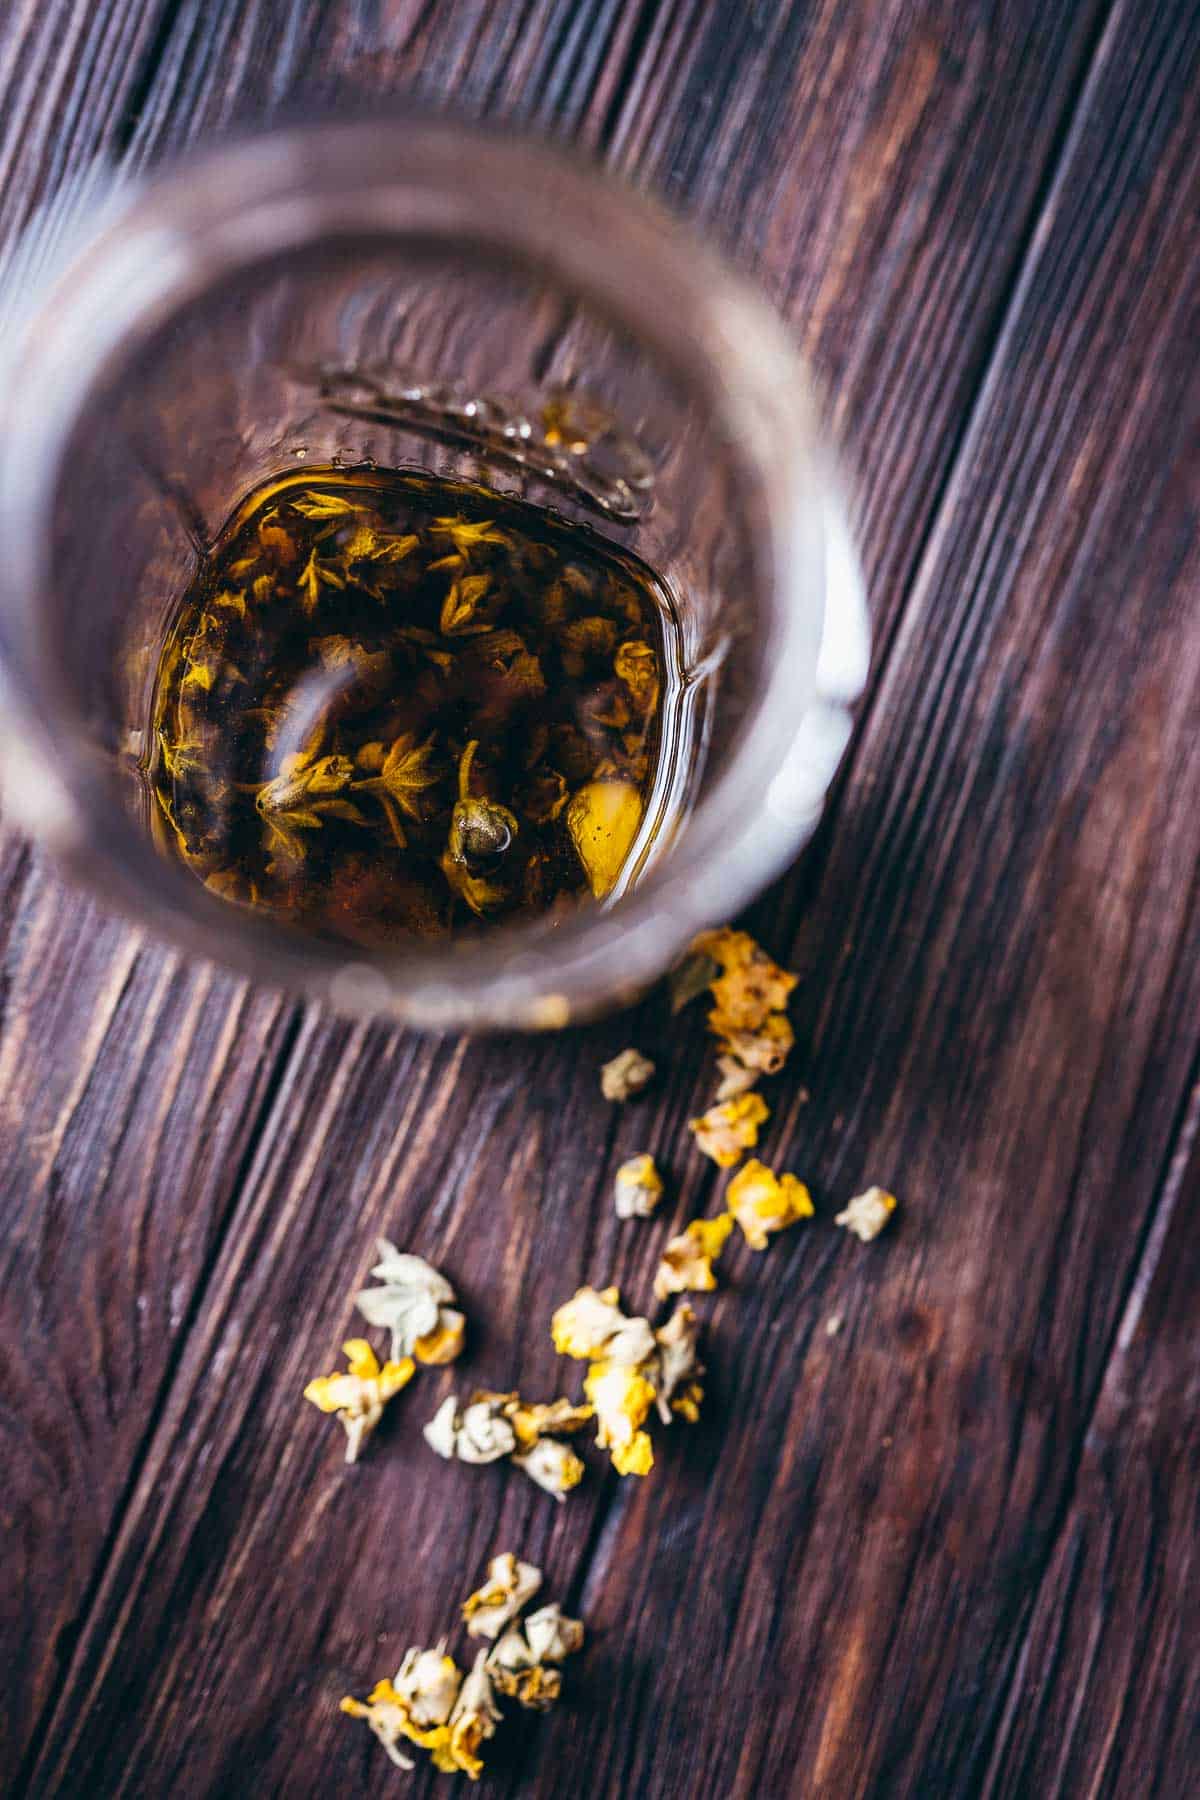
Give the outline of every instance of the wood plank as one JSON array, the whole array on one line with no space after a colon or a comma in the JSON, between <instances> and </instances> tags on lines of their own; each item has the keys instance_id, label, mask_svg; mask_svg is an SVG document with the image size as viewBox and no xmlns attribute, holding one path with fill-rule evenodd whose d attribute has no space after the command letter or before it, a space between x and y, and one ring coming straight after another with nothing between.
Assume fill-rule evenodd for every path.
<instances>
[{"instance_id":1,"label":"wood plank","mask_svg":"<svg viewBox=\"0 0 1200 1800\"><path fill-rule=\"evenodd\" d=\"M1193 1792L1200 1763L1200 1680L1194 1651L1200 1632L1200 1582L1197 1565L1200 1518L1200 1359L1195 1324L1200 1258L1194 1211L1200 1187L1200 1088L1194 1094L1170 1177L1164 1209L1151 1235L1088 1435L1082 1466L1021 1651L1020 1669L989 1771L988 1794L1025 1794L1036 1772L1039 1793L1164 1796Z\"/></svg>"},{"instance_id":2,"label":"wood plank","mask_svg":"<svg viewBox=\"0 0 1200 1800\"><path fill-rule=\"evenodd\" d=\"M208 971L184 972L176 960L64 891L11 832L0 841L0 1108L5 1154L0 1181L0 1417L5 1447L6 1574L0 1604L7 1670L6 1703L0 1729L0 1772L11 1777L37 1715L53 1694L140 1445L222 1224L236 1172L265 1091L263 1055L281 1009ZM7 245L35 211L104 153L117 154L165 6L116 0L65 0L52 7L18 0L0 11L0 243Z\"/></svg>"},{"instance_id":3,"label":"wood plank","mask_svg":"<svg viewBox=\"0 0 1200 1800\"><path fill-rule=\"evenodd\" d=\"M1069 510L1071 464L1047 408L1091 388L1139 422L1133 443L1085 438L1078 481L1102 511L1166 430L1160 385L1135 396L1077 334L1069 386L1042 393L1015 326L1004 340L1020 396L993 380L996 440L976 429L846 799L843 831L798 938L793 926L814 874L759 910L768 937L818 971L799 1008L811 1040L811 1109L785 1088L770 1145L799 1159L825 1202L875 1173L905 1178L911 1217L886 1249L862 1254L824 1226L760 1262L741 1253L713 1310L714 1404L644 1487L596 1479L560 1513L515 1475L442 1469L422 1448L418 1428L452 1378L424 1377L362 1469L340 1472L327 1424L300 1411L299 1386L332 1354L379 1228L446 1262L478 1327L468 1380L554 1384L545 1321L576 1280L615 1273L643 1300L662 1232L615 1226L607 1183L617 1157L649 1143L678 1171L677 1218L709 1199L713 1183L679 1143L704 1082L698 1039L652 1011L557 1043L420 1046L388 1034L306 1020L57 1708L32 1788L383 1791L389 1774L333 1711L337 1695L394 1663L404 1642L444 1627L449 1599L503 1540L534 1553L601 1629L575 1705L503 1749L497 1790L527 1767L539 1792L586 1759L594 1793L781 1792L799 1767L831 1793L958 1768L976 1643L1004 1674L1006 1607L1036 1563L1068 1470L1087 1382L1057 1392L1030 1325L1048 1307L1054 1357L1072 1360L1067 1292L1096 1268L1100 1213L1119 1240L1095 1328L1114 1318L1136 1240L1100 1167L1080 1167L1065 1237L1051 1230L1091 1126L1089 1094L1150 1142L1170 1140L1170 1106L1135 1090L1168 975L1190 929L1170 879L1195 848L1175 817L1115 847L1111 813L1140 782L1188 774L1179 617L1137 563L1167 527L1164 496L1091 542ZM779 10L754 12L766 44L748 83L709 19L703 59L666 71L687 7L644 37L664 70L623 114L612 74L593 77L629 160L705 168L690 121L708 94L709 155L724 134L768 169L742 243L796 306L818 312L808 340L841 385L843 416L870 446L869 551L892 619L939 492L1087 43L1085 23L931 10L898 34L899 12L825 9L802 52ZM1109 711L1050 706L1081 637L1098 671L1127 640L1093 593L1118 543L1144 648L1126 670L1157 693L1149 749L1130 699L1099 683ZM631 1034L662 1050L669 1069L654 1108L614 1117L596 1097L595 1066ZM228 117L220 69L251 81L263 40L229 37L198 86L173 88L166 116ZM1087 1009L1054 982L1055 930L1119 958ZM1015 1228L1032 1273L992 1272L1014 1225L997 1203L1018 1178L1033 1198ZM1019 1121L1061 1079L1063 1123L1051 1156ZM1038 328L1054 326L1064 271L1042 255ZM1027 827L992 792L1000 757L1035 817ZM808 147L821 174L782 200L772 185ZM986 1483L998 1448L1013 1457L1008 1515ZM982 202L973 255L957 181L965 166ZM882 85L861 81L854 54L888 41ZM1162 137L1141 148L1127 129L1111 155L1150 168ZM1131 1037L1100 1055L1104 1027L1130 1014ZM405 46L372 65L371 81L405 71ZM169 45L162 67L203 70L204 58ZM1075 214L1073 256L1100 249ZM1075 778L1070 814L1055 783L1064 762ZM892 1636L902 1648L887 1695L882 1672ZM830 1310L847 1315L842 1338L820 1330ZM1165 1089L1178 1080L1179 1045L1170 1041ZM1153 909L1139 930L1130 894Z\"/></svg>"}]
</instances>

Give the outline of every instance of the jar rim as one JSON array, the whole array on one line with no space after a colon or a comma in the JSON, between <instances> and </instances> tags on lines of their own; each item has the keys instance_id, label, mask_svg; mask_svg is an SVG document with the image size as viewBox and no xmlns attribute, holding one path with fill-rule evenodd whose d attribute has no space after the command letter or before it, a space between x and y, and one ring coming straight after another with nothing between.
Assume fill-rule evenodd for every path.
<instances>
[{"instance_id":1,"label":"jar rim","mask_svg":"<svg viewBox=\"0 0 1200 1800\"><path fill-rule=\"evenodd\" d=\"M3 645L13 700L40 730L50 775L69 799L75 829L57 847L113 900L189 950L214 956L256 979L313 993L344 1010L383 1014L431 1028L557 1024L586 1015L653 981L703 926L732 915L781 869L802 841L794 818L772 813L768 797L815 696L824 608L824 520L831 480L808 375L777 314L690 227L644 194L577 155L521 135L436 117L389 114L386 118L329 119L248 134L197 152L114 193L66 228L56 269L38 287L0 378L10 397L9 430L0 451L0 518L16 553L6 594ZM556 281L637 334L687 383L702 392L764 501L764 579L775 592L765 686L728 763L689 814L678 841L611 908L581 909L547 932L536 920L498 928L487 936L366 953L290 937L276 923L228 907L199 888L181 905L180 873L143 842L80 741L46 729L67 701L47 652L22 659L14 650L23 630L35 650L43 627L49 551L27 521L48 518L70 432L90 393L133 338L155 329L225 276L350 231L392 240L418 232L501 250L551 271Z\"/></svg>"}]
</instances>

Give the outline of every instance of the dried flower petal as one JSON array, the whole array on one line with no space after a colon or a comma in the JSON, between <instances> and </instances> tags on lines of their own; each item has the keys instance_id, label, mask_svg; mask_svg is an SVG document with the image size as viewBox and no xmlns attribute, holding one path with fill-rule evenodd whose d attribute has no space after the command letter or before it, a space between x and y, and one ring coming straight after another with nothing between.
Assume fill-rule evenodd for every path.
<instances>
[{"instance_id":1,"label":"dried flower petal","mask_svg":"<svg viewBox=\"0 0 1200 1800\"><path fill-rule=\"evenodd\" d=\"M624 1219L636 1217L647 1218L652 1215L662 1197L664 1185L652 1156L644 1153L628 1160L618 1168L615 1179L615 1208L618 1217Z\"/></svg>"},{"instance_id":2,"label":"dried flower petal","mask_svg":"<svg viewBox=\"0 0 1200 1800\"><path fill-rule=\"evenodd\" d=\"M462 1680L461 1673L453 1659L446 1654L444 1642L434 1649L409 1648L394 1681L394 1689L407 1711L410 1722L421 1731L447 1722L458 1698Z\"/></svg>"},{"instance_id":3,"label":"dried flower petal","mask_svg":"<svg viewBox=\"0 0 1200 1800\"><path fill-rule=\"evenodd\" d=\"M614 1102L623 1102L635 1097L645 1089L654 1076L656 1065L631 1046L601 1067L601 1089L605 1099Z\"/></svg>"},{"instance_id":4,"label":"dried flower petal","mask_svg":"<svg viewBox=\"0 0 1200 1800\"><path fill-rule=\"evenodd\" d=\"M417 1765L400 1751L398 1745L402 1738L410 1737L407 1708L389 1679L377 1683L365 1702L344 1695L339 1704L341 1711L350 1716L364 1719L394 1765L404 1771L412 1771Z\"/></svg>"},{"instance_id":5,"label":"dried flower petal","mask_svg":"<svg viewBox=\"0 0 1200 1800\"><path fill-rule=\"evenodd\" d=\"M527 1616L524 1628L529 1647L538 1662L558 1663L581 1650L584 1640L583 1622L566 1616L557 1602L550 1602Z\"/></svg>"},{"instance_id":6,"label":"dried flower petal","mask_svg":"<svg viewBox=\"0 0 1200 1800\"><path fill-rule=\"evenodd\" d=\"M761 1072L758 1068L746 1066L731 1055L718 1056L717 1066L722 1078L717 1088L716 1097L717 1102L723 1102L737 1097L753 1088L759 1079Z\"/></svg>"},{"instance_id":7,"label":"dried flower petal","mask_svg":"<svg viewBox=\"0 0 1200 1800\"><path fill-rule=\"evenodd\" d=\"M588 1424L594 1415L591 1407L562 1398L549 1403L525 1403L515 1395L505 1397L509 1403L506 1415L511 1421L516 1432L519 1447L523 1450L529 1449L548 1433L574 1433Z\"/></svg>"},{"instance_id":8,"label":"dried flower petal","mask_svg":"<svg viewBox=\"0 0 1200 1800\"><path fill-rule=\"evenodd\" d=\"M379 1261L370 1272L383 1286L361 1290L355 1297L355 1305L369 1324L391 1332L391 1357L413 1356L425 1363L439 1364L452 1360L462 1349L465 1326L462 1314L453 1308L454 1289L442 1274L419 1256L400 1252L387 1239L378 1239Z\"/></svg>"},{"instance_id":9,"label":"dried flower petal","mask_svg":"<svg viewBox=\"0 0 1200 1800\"><path fill-rule=\"evenodd\" d=\"M713 1263L720 1254L732 1228L733 1220L727 1214L711 1219L696 1219L666 1244L654 1282L654 1295L661 1300L682 1291L709 1291L717 1287Z\"/></svg>"},{"instance_id":10,"label":"dried flower petal","mask_svg":"<svg viewBox=\"0 0 1200 1800\"><path fill-rule=\"evenodd\" d=\"M463 1772L472 1780L477 1780L483 1769L483 1762L478 1753L483 1742L494 1736L496 1726L502 1715L496 1704L492 1682L487 1665L487 1651L480 1650L472 1669L463 1681L457 1701L449 1720L446 1740L430 1746L435 1766L444 1773Z\"/></svg>"},{"instance_id":11,"label":"dried flower petal","mask_svg":"<svg viewBox=\"0 0 1200 1800\"><path fill-rule=\"evenodd\" d=\"M692 1424L697 1421L703 1397L701 1381L705 1370L697 1355L699 1328L694 1311L688 1303L680 1301L669 1321L655 1333L659 1351L656 1403L659 1416L668 1425L676 1413Z\"/></svg>"},{"instance_id":12,"label":"dried flower petal","mask_svg":"<svg viewBox=\"0 0 1200 1800\"><path fill-rule=\"evenodd\" d=\"M836 1215L835 1223L848 1229L863 1242L871 1241L888 1225L897 1207L896 1197L878 1186L872 1186L862 1194L853 1198L842 1212Z\"/></svg>"},{"instance_id":13,"label":"dried flower petal","mask_svg":"<svg viewBox=\"0 0 1200 1800\"><path fill-rule=\"evenodd\" d=\"M390 1360L381 1367L371 1346L364 1339L350 1339L342 1346L348 1365L347 1372L314 1379L305 1387L304 1396L325 1413L336 1412L347 1434L346 1462L353 1463L366 1439L378 1424L388 1401L408 1383L415 1371L412 1359Z\"/></svg>"},{"instance_id":14,"label":"dried flower petal","mask_svg":"<svg viewBox=\"0 0 1200 1800\"><path fill-rule=\"evenodd\" d=\"M503 1629L524 1607L541 1585L541 1571L533 1565L518 1560L512 1552L496 1555L488 1566L488 1581L463 1603L462 1611L470 1636L495 1639Z\"/></svg>"},{"instance_id":15,"label":"dried flower petal","mask_svg":"<svg viewBox=\"0 0 1200 1800\"><path fill-rule=\"evenodd\" d=\"M604 1358L627 1365L635 1365L654 1354L653 1332L645 1319L627 1317L619 1307L619 1290L614 1286L600 1292L585 1286L558 1309L552 1317L552 1334L555 1347L559 1353L581 1360Z\"/></svg>"},{"instance_id":16,"label":"dried flower petal","mask_svg":"<svg viewBox=\"0 0 1200 1800\"><path fill-rule=\"evenodd\" d=\"M738 1161L743 1149L753 1147L757 1140L759 1127L769 1116L769 1109L760 1095L752 1092L714 1106L699 1118L691 1121L689 1128L695 1136L698 1147L722 1168L732 1167Z\"/></svg>"},{"instance_id":17,"label":"dried flower petal","mask_svg":"<svg viewBox=\"0 0 1200 1800\"><path fill-rule=\"evenodd\" d=\"M778 966L748 933L723 928L701 935L694 947L720 963L722 974L710 985L718 1012L730 1027L754 1030L759 1028L769 1013L784 1010L798 977Z\"/></svg>"},{"instance_id":18,"label":"dried flower petal","mask_svg":"<svg viewBox=\"0 0 1200 1800\"><path fill-rule=\"evenodd\" d=\"M640 1429L655 1399L655 1391L649 1380L634 1366L601 1360L591 1365L585 1378L585 1393L595 1409L598 1428L597 1442L600 1447L610 1449L614 1466L620 1474L646 1474L654 1461L649 1435Z\"/></svg>"},{"instance_id":19,"label":"dried flower petal","mask_svg":"<svg viewBox=\"0 0 1200 1800\"><path fill-rule=\"evenodd\" d=\"M448 1460L457 1460L477 1465L493 1462L510 1455L517 1449L517 1434L501 1408L489 1400L475 1400L460 1412L452 1394L443 1403L424 1429L425 1439L438 1454Z\"/></svg>"},{"instance_id":20,"label":"dried flower petal","mask_svg":"<svg viewBox=\"0 0 1200 1800\"><path fill-rule=\"evenodd\" d=\"M657 702L659 689L658 656L650 645L641 640L629 640L618 648L614 663L615 673L625 684L639 712L643 715L650 714Z\"/></svg>"},{"instance_id":21,"label":"dried flower petal","mask_svg":"<svg viewBox=\"0 0 1200 1800\"><path fill-rule=\"evenodd\" d=\"M780 1178L758 1159L751 1159L731 1180L726 1190L725 1199L729 1214L740 1226L747 1242L754 1251L766 1249L769 1235L781 1231L799 1220L813 1216L814 1208L807 1187L793 1175L786 1173Z\"/></svg>"},{"instance_id":22,"label":"dried flower petal","mask_svg":"<svg viewBox=\"0 0 1200 1800\"><path fill-rule=\"evenodd\" d=\"M784 1013L769 1013L757 1029L727 1028L721 1015L710 1014L710 1026L718 1035L729 1056L741 1065L757 1074L773 1075L782 1069L795 1042L793 1027Z\"/></svg>"}]
</instances>

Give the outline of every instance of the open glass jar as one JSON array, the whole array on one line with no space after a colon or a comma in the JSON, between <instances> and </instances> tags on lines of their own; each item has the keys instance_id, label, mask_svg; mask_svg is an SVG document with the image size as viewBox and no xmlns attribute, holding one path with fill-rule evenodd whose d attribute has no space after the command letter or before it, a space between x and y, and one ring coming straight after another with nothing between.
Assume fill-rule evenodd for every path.
<instances>
[{"instance_id":1,"label":"open glass jar","mask_svg":"<svg viewBox=\"0 0 1200 1800\"><path fill-rule=\"evenodd\" d=\"M861 587L836 481L804 371L774 314L678 222L624 186L542 145L408 117L322 124L240 140L98 202L93 190L5 335L1 377L7 429L0 450L0 519L8 552L0 608L6 805L84 880L184 948L340 1006L440 1029L557 1026L633 996L661 973L702 926L729 917L785 865L812 831L849 732L848 708L866 676L867 635ZM543 505L647 562L669 590L677 617L678 704L645 824L618 888L605 902L435 943L404 941L367 953L311 937L213 894L153 846L145 772L155 666L179 599L239 499L265 479L300 467L423 468Z\"/></svg>"}]
</instances>

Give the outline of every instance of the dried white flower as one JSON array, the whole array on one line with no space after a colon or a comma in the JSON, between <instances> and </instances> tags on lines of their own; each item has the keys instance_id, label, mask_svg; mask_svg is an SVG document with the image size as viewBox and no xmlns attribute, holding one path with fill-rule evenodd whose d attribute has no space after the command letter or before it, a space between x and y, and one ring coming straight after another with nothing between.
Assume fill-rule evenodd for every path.
<instances>
[{"instance_id":1,"label":"dried white flower","mask_svg":"<svg viewBox=\"0 0 1200 1800\"><path fill-rule=\"evenodd\" d=\"M614 1187L615 1209L618 1217L622 1219L651 1217L663 1195L664 1184L651 1155L645 1153L627 1160L617 1170Z\"/></svg>"},{"instance_id":2,"label":"dried white flower","mask_svg":"<svg viewBox=\"0 0 1200 1800\"><path fill-rule=\"evenodd\" d=\"M898 1205L896 1197L878 1186L872 1186L862 1194L852 1198L845 1209L835 1217L835 1223L849 1230L863 1242L869 1242L879 1235L889 1223Z\"/></svg>"},{"instance_id":3,"label":"dried white flower","mask_svg":"<svg viewBox=\"0 0 1200 1800\"><path fill-rule=\"evenodd\" d=\"M495 1639L503 1629L525 1606L541 1585L541 1571L533 1565L519 1561L510 1551L494 1557L488 1567L488 1581L464 1602L462 1611L470 1636Z\"/></svg>"},{"instance_id":4,"label":"dried white flower","mask_svg":"<svg viewBox=\"0 0 1200 1800\"><path fill-rule=\"evenodd\" d=\"M540 1487L561 1503L568 1492L579 1484L585 1471L584 1465L576 1453L567 1445L555 1438L545 1437L539 1439L527 1453L514 1455L511 1461Z\"/></svg>"},{"instance_id":5,"label":"dried white flower","mask_svg":"<svg viewBox=\"0 0 1200 1800\"><path fill-rule=\"evenodd\" d=\"M391 1360L412 1356L428 1365L452 1361L462 1350L465 1327L463 1315L454 1308L455 1294L451 1285L438 1270L418 1256L398 1251L386 1238L378 1240L379 1261L370 1272L383 1286L363 1289L355 1297L355 1305L370 1325L391 1331Z\"/></svg>"},{"instance_id":6,"label":"dried white flower","mask_svg":"<svg viewBox=\"0 0 1200 1800\"><path fill-rule=\"evenodd\" d=\"M641 1093L653 1077L656 1065L631 1046L601 1068L601 1087L604 1098L613 1102L624 1102Z\"/></svg>"},{"instance_id":7,"label":"dried white flower","mask_svg":"<svg viewBox=\"0 0 1200 1800\"><path fill-rule=\"evenodd\" d=\"M452 1394L443 1403L424 1429L425 1440L441 1457L473 1464L487 1464L512 1454L517 1447L516 1433L501 1409L489 1400L476 1400L460 1412Z\"/></svg>"}]
</instances>

